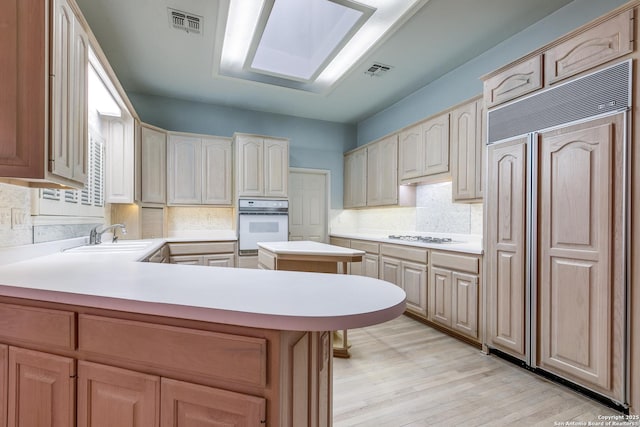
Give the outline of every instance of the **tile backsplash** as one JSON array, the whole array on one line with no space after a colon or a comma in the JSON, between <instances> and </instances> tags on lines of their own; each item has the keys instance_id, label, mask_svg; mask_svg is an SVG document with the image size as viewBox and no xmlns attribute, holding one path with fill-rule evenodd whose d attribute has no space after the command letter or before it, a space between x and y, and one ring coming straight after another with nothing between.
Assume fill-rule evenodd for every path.
<instances>
[{"instance_id":1,"label":"tile backsplash","mask_svg":"<svg viewBox=\"0 0 640 427\"><path fill-rule=\"evenodd\" d=\"M33 243L33 228L30 215L31 205L31 191L29 188L10 184L0 183L0 247L5 247L29 244Z\"/></svg>"},{"instance_id":2,"label":"tile backsplash","mask_svg":"<svg viewBox=\"0 0 640 427\"><path fill-rule=\"evenodd\" d=\"M416 207L390 207L361 209L335 210L331 212L331 233L343 233L356 232L368 234L387 234L395 232L442 233L482 235L483 219L482 215L483 208L481 203L452 203L452 182L446 182L435 184L423 185L416 187Z\"/></svg>"},{"instance_id":3,"label":"tile backsplash","mask_svg":"<svg viewBox=\"0 0 640 427\"><path fill-rule=\"evenodd\" d=\"M204 231L225 230L235 230L235 208L188 207L170 207L167 211L167 226L169 235L179 234L182 232L200 230Z\"/></svg>"}]
</instances>

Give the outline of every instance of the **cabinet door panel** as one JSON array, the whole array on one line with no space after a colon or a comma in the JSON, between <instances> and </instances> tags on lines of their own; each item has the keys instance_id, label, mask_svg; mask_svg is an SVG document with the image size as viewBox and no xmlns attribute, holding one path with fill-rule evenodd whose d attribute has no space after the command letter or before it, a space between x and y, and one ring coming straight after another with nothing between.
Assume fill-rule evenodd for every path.
<instances>
[{"instance_id":1,"label":"cabinet door panel","mask_svg":"<svg viewBox=\"0 0 640 427\"><path fill-rule=\"evenodd\" d=\"M141 201L144 203L166 203L166 173L167 169L166 160L166 133L143 126L141 130Z\"/></svg>"},{"instance_id":2,"label":"cabinet door panel","mask_svg":"<svg viewBox=\"0 0 640 427\"><path fill-rule=\"evenodd\" d=\"M78 365L78 427L153 427L159 425L160 378L141 373L88 362L80 361Z\"/></svg>"},{"instance_id":3,"label":"cabinet door panel","mask_svg":"<svg viewBox=\"0 0 640 427\"><path fill-rule=\"evenodd\" d=\"M451 312L452 308L452 275L451 271L435 267L431 267L430 289L429 296L429 316L430 320L441 324L450 328L452 324Z\"/></svg>"},{"instance_id":4,"label":"cabinet door panel","mask_svg":"<svg viewBox=\"0 0 640 427\"><path fill-rule=\"evenodd\" d=\"M475 171L476 135L477 130L476 119L476 102L471 102L455 109L451 113L451 142L453 197L454 200L467 200L476 198L475 191Z\"/></svg>"},{"instance_id":5,"label":"cabinet door panel","mask_svg":"<svg viewBox=\"0 0 640 427\"><path fill-rule=\"evenodd\" d=\"M238 192L240 196L260 196L264 195L264 162L263 143L262 138L248 137L243 137L237 141L238 146L237 149L239 161L238 166L238 179L237 183L238 187Z\"/></svg>"},{"instance_id":6,"label":"cabinet door panel","mask_svg":"<svg viewBox=\"0 0 640 427\"><path fill-rule=\"evenodd\" d=\"M201 204L201 142L199 138L176 135L170 135L168 142L168 204Z\"/></svg>"},{"instance_id":7,"label":"cabinet door panel","mask_svg":"<svg viewBox=\"0 0 640 427\"><path fill-rule=\"evenodd\" d=\"M363 257L362 266L362 275L378 279L379 267L379 259L378 255L367 254Z\"/></svg>"},{"instance_id":8,"label":"cabinet door panel","mask_svg":"<svg viewBox=\"0 0 640 427\"><path fill-rule=\"evenodd\" d=\"M386 138L378 143L380 147L380 153L378 173L379 177L379 183L380 205L393 205L398 203L398 184L397 180L398 174L398 150L397 135Z\"/></svg>"},{"instance_id":9,"label":"cabinet door panel","mask_svg":"<svg viewBox=\"0 0 640 427\"><path fill-rule=\"evenodd\" d=\"M73 126L72 119L73 101L72 97L73 79L73 62L74 40L73 34L74 20L73 12L65 0L55 0L53 4L53 44L52 67L53 80L51 109L52 119L51 123L50 156L50 171L59 176L71 179L73 175Z\"/></svg>"},{"instance_id":10,"label":"cabinet door panel","mask_svg":"<svg viewBox=\"0 0 640 427\"><path fill-rule=\"evenodd\" d=\"M0 50L2 57L0 64L0 115L2 122L0 129L0 176L44 179L45 151L44 144L46 140L45 109L48 98L45 88L44 76L52 74L45 66L46 51L48 47L45 43L48 37L45 33L46 26L42 24L47 21L45 2L38 0L3 0L3 12L0 17L0 26L2 33L0 40ZM21 108L22 104L29 108Z\"/></svg>"},{"instance_id":11,"label":"cabinet door panel","mask_svg":"<svg viewBox=\"0 0 640 427\"><path fill-rule=\"evenodd\" d=\"M161 427L206 427L233 426L242 427L263 426L265 421L266 400L262 398L163 378L162 383Z\"/></svg>"},{"instance_id":12,"label":"cabinet door panel","mask_svg":"<svg viewBox=\"0 0 640 427\"><path fill-rule=\"evenodd\" d=\"M9 351L9 347L6 345L0 345L0 427L7 427L7 422L8 384L8 371Z\"/></svg>"},{"instance_id":13,"label":"cabinet door panel","mask_svg":"<svg viewBox=\"0 0 640 427\"><path fill-rule=\"evenodd\" d=\"M367 149L363 148L353 152L349 153L344 156L344 208L364 207L367 203Z\"/></svg>"},{"instance_id":14,"label":"cabinet door panel","mask_svg":"<svg viewBox=\"0 0 640 427\"><path fill-rule=\"evenodd\" d=\"M202 256L198 255L180 255L176 256L170 256L170 263L174 264L193 265L203 265L203 260Z\"/></svg>"},{"instance_id":15,"label":"cabinet door panel","mask_svg":"<svg viewBox=\"0 0 640 427\"><path fill-rule=\"evenodd\" d=\"M401 272L400 261L392 258L388 258L383 256L380 263L380 278L385 281L387 281L401 287Z\"/></svg>"},{"instance_id":16,"label":"cabinet door panel","mask_svg":"<svg viewBox=\"0 0 640 427\"><path fill-rule=\"evenodd\" d=\"M367 152L366 175L366 206L377 206L382 204L381 185L381 173L380 169L382 153L381 152L381 148L379 143L375 143L370 145L366 148Z\"/></svg>"},{"instance_id":17,"label":"cabinet door panel","mask_svg":"<svg viewBox=\"0 0 640 427\"><path fill-rule=\"evenodd\" d=\"M476 339L478 338L478 278L477 276L454 272L452 273L452 299L453 303L452 310L452 328L457 331Z\"/></svg>"},{"instance_id":18,"label":"cabinet door panel","mask_svg":"<svg viewBox=\"0 0 640 427\"><path fill-rule=\"evenodd\" d=\"M540 260L539 271L539 347L538 362L542 367L560 375L569 376L583 385L596 389L618 400L622 399L624 381L621 362L623 357L624 293L623 273L614 259L621 257L622 209L619 199L614 196L615 188L621 188L621 138L623 123L621 115L567 127L540 135L540 205L541 219L539 223Z\"/></svg>"},{"instance_id":19,"label":"cabinet door panel","mask_svg":"<svg viewBox=\"0 0 640 427\"><path fill-rule=\"evenodd\" d=\"M71 123L72 129L70 133L71 135L73 148L72 179L83 184L87 181L88 166L88 137L89 133L88 122L88 78L89 56L89 43L87 34L80 24L74 14L73 43L73 72ZM129 174L133 174L133 165L129 164L125 169ZM131 193L127 203L133 203L133 188L130 189ZM133 177L129 176L129 182L133 182Z\"/></svg>"},{"instance_id":20,"label":"cabinet door panel","mask_svg":"<svg viewBox=\"0 0 640 427\"><path fill-rule=\"evenodd\" d=\"M488 146L488 187L492 189L487 196L486 208L487 226L487 294L488 344L521 359L525 359L525 314L526 294L525 271L525 235L527 139L522 138L511 141Z\"/></svg>"},{"instance_id":21,"label":"cabinet door panel","mask_svg":"<svg viewBox=\"0 0 640 427\"><path fill-rule=\"evenodd\" d=\"M268 197L287 197L288 191L288 180L289 160L288 143L284 141L278 141L264 138L264 195Z\"/></svg>"},{"instance_id":22,"label":"cabinet door panel","mask_svg":"<svg viewBox=\"0 0 640 427\"><path fill-rule=\"evenodd\" d=\"M426 277L427 273L425 264L419 264L403 261L402 264L402 285L407 295L406 299L407 309L423 317L427 317L427 282Z\"/></svg>"},{"instance_id":23,"label":"cabinet door panel","mask_svg":"<svg viewBox=\"0 0 640 427\"><path fill-rule=\"evenodd\" d=\"M424 166L424 175L428 176L441 173L449 172L449 114L445 114L422 124L423 142L424 146L423 153L422 162Z\"/></svg>"},{"instance_id":24,"label":"cabinet door panel","mask_svg":"<svg viewBox=\"0 0 640 427\"><path fill-rule=\"evenodd\" d=\"M75 418L75 386L73 378L75 374L75 364L72 359L34 351L10 347L9 352L9 371L8 424L12 426L65 427L73 425Z\"/></svg>"},{"instance_id":25,"label":"cabinet door panel","mask_svg":"<svg viewBox=\"0 0 640 427\"><path fill-rule=\"evenodd\" d=\"M219 254L217 255L203 255L202 257L203 261L203 265L207 266L224 267L235 267L234 254Z\"/></svg>"},{"instance_id":26,"label":"cabinet door panel","mask_svg":"<svg viewBox=\"0 0 640 427\"><path fill-rule=\"evenodd\" d=\"M217 204L228 205L232 204L232 154L231 141L225 140L203 139L202 144L202 154L204 158L204 162L202 179L203 185L202 204Z\"/></svg>"},{"instance_id":27,"label":"cabinet door panel","mask_svg":"<svg viewBox=\"0 0 640 427\"><path fill-rule=\"evenodd\" d=\"M633 9L606 21L552 48L544 53L545 59L545 81L549 84L559 81L624 55L633 51Z\"/></svg>"},{"instance_id":28,"label":"cabinet door panel","mask_svg":"<svg viewBox=\"0 0 640 427\"><path fill-rule=\"evenodd\" d=\"M422 159L424 158L423 151L424 145L422 142L422 125L418 125L403 131L399 135L399 163L400 161L399 172L400 180L410 180L419 177L423 175L424 165Z\"/></svg>"}]
</instances>

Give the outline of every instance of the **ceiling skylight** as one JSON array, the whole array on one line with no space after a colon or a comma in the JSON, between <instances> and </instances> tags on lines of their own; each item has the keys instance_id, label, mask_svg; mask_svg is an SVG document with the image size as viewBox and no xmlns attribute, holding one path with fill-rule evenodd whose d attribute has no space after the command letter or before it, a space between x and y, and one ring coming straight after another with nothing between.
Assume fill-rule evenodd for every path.
<instances>
[{"instance_id":1,"label":"ceiling skylight","mask_svg":"<svg viewBox=\"0 0 640 427\"><path fill-rule=\"evenodd\" d=\"M334 51L345 41L345 37L352 31L364 12L327 0L310 0L303 2L296 0L276 0L270 13L256 49L251 66L252 70L305 80L311 79Z\"/></svg>"},{"instance_id":2,"label":"ceiling skylight","mask_svg":"<svg viewBox=\"0 0 640 427\"><path fill-rule=\"evenodd\" d=\"M217 72L221 75L319 93L327 92L353 65L400 21L409 17L428 0L288 0L221 0L221 16L226 18L223 44L216 54Z\"/></svg>"}]
</instances>

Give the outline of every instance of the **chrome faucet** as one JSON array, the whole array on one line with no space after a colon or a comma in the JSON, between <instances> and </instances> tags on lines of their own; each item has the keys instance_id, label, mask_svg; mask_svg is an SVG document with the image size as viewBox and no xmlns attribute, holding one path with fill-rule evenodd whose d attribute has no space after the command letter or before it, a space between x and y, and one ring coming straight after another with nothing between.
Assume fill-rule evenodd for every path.
<instances>
[{"instance_id":1,"label":"chrome faucet","mask_svg":"<svg viewBox=\"0 0 640 427\"><path fill-rule=\"evenodd\" d=\"M102 234L112 229L114 233L113 243L117 241L117 237L115 234L116 228L120 228L123 235L125 235L127 232L126 228L124 224L115 224L108 226L98 225L91 229L89 239L89 245L96 245L101 243Z\"/></svg>"}]
</instances>

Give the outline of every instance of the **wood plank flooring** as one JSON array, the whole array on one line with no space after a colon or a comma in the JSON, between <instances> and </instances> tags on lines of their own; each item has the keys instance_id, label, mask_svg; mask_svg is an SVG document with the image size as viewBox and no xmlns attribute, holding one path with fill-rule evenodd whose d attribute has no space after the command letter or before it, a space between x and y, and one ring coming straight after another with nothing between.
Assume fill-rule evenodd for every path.
<instances>
[{"instance_id":1,"label":"wood plank flooring","mask_svg":"<svg viewBox=\"0 0 640 427\"><path fill-rule=\"evenodd\" d=\"M494 356L487 356L479 350L405 316L392 321L367 328L349 330L351 359L334 358L334 426L400 427L407 426L516 426L521 427L536 426L580 425L579 421L598 422L598 415L620 415L616 411L560 385L551 382Z\"/></svg>"}]
</instances>

